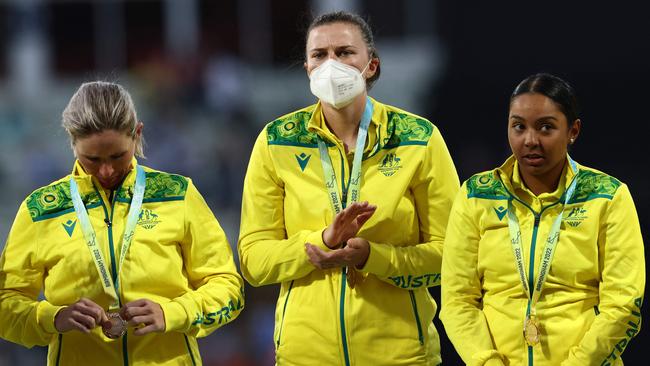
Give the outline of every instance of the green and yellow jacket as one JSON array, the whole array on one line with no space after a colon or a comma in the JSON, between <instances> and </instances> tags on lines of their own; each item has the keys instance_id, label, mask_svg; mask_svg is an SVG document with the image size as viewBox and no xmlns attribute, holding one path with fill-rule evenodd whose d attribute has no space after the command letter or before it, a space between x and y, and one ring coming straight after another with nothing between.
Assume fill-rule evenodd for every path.
<instances>
[{"instance_id":1,"label":"green and yellow jacket","mask_svg":"<svg viewBox=\"0 0 650 366\"><path fill-rule=\"evenodd\" d=\"M68 176L35 191L21 204L0 260L0 337L25 346L49 345L48 365L194 365L202 364L195 338L204 336L237 317L243 306L243 282L234 265L231 250L223 231L206 203L189 178L145 168L146 186L142 208L131 245L119 274L121 305L144 297L160 304L165 316L166 328L164 332L135 336L132 328L119 340L106 339L99 326L88 335L74 330L59 335L54 326L54 317L60 309L85 297L108 309L111 299L105 293L76 216L70 194ZM135 170L131 171L109 201L99 183L76 162L73 173L105 259L110 263L111 275L116 279L115 269L135 181ZM45 299L38 299L42 290Z\"/></svg>"},{"instance_id":2,"label":"green and yellow jacket","mask_svg":"<svg viewBox=\"0 0 650 366\"><path fill-rule=\"evenodd\" d=\"M346 286L346 275L342 268L320 270L310 263L305 251L305 242L329 251L322 241L322 231L333 221L334 213L328 195L317 145L317 136L324 138L337 177L339 195L348 188L353 152L346 154L342 142L325 126L320 103L284 116L268 124L255 143L245 180L239 250L243 276L254 286L281 283L276 309L275 330L276 360L278 365L434 365L441 362L438 335L432 322L437 307L426 288L439 284L442 248L449 211L460 184L447 148L438 129L425 119L373 100L374 108L363 159L360 199L377 205L378 209L357 235L370 241L370 256L361 272L364 279L353 288Z\"/></svg>"},{"instance_id":3,"label":"green and yellow jacket","mask_svg":"<svg viewBox=\"0 0 650 366\"><path fill-rule=\"evenodd\" d=\"M615 178L591 168L579 166L577 173L567 163L556 191L536 196L523 184L515 158L511 157L500 168L475 175L464 183L454 203L447 232L442 270L442 306L441 315L446 331L459 354L468 365L622 365L621 354L631 340L639 331L641 323L640 309L644 292L645 272L643 243L636 211L628 187ZM538 276L543 249L553 222L563 209L565 189L576 179L576 188L563 213L559 239L537 307L537 315L541 328L541 342L533 347L526 346L522 331L525 317L530 301L522 286L510 243L507 209L511 200L521 228L523 254L528 284Z\"/></svg>"}]
</instances>

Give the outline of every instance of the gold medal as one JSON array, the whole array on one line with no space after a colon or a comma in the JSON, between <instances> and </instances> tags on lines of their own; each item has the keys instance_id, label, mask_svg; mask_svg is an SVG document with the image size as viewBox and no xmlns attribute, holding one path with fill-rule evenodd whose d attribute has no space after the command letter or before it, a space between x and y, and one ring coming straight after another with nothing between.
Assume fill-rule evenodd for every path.
<instances>
[{"instance_id":1,"label":"gold medal","mask_svg":"<svg viewBox=\"0 0 650 366\"><path fill-rule=\"evenodd\" d=\"M102 325L102 330L105 336L111 339L117 339L121 337L126 333L127 329L127 322L121 317L119 313L111 312L107 314L109 320Z\"/></svg>"},{"instance_id":2,"label":"gold medal","mask_svg":"<svg viewBox=\"0 0 650 366\"><path fill-rule=\"evenodd\" d=\"M540 335L541 335L539 322L536 317L528 315L526 318L524 326L524 331L523 331L526 342L529 346L534 346L538 344L540 340Z\"/></svg>"}]
</instances>

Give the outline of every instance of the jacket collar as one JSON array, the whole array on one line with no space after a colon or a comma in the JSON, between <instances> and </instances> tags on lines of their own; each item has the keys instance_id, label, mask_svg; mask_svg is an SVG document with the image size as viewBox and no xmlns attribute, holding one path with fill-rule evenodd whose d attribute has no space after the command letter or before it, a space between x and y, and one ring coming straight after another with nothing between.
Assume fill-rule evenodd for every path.
<instances>
[{"instance_id":1,"label":"jacket collar","mask_svg":"<svg viewBox=\"0 0 650 366\"><path fill-rule=\"evenodd\" d=\"M97 190L101 190L101 185L97 179L90 174L88 174L80 163L78 159L76 159L71 174L75 179L79 186L80 192L87 192L94 191L96 186ZM132 160L130 170L126 177L124 179L120 186L124 187L133 186L135 183L135 167L138 163L135 157Z\"/></svg>"},{"instance_id":2,"label":"jacket collar","mask_svg":"<svg viewBox=\"0 0 650 366\"><path fill-rule=\"evenodd\" d=\"M499 177L509 191L521 198L527 197L531 198L536 197L532 191L528 190L520 174L517 160L512 154L495 172ZM557 189L553 192L543 193L537 196L540 200L547 201L556 201L560 199L574 178L577 173L570 164L568 154Z\"/></svg>"},{"instance_id":3,"label":"jacket collar","mask_svg":"<svg viewBox=\"0 0 650 366\"><path fill-rule=\"evenodd\" d=\"M387 127L388 123L387 111L385 106L381 103L370 97L373 107L373 113L368 130L368 142L365 147L364 152L380 149L383 145L384 141L388 141L388 131ZM338 139L331 131L325 122L321 103L319 100L315 106L307 126L308 130L316 133L328 141L337 141Z\"/></svg>"}]
</instances>

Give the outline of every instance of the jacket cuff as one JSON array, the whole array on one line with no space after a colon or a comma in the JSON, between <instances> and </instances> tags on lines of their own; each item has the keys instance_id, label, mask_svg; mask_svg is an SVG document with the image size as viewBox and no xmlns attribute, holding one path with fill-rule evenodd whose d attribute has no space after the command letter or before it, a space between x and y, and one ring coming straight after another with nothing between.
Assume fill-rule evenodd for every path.
<instances>
[{"instance_id":1,"label":"jacket cuff","mask_svg":"<svg viewBox=\"0 0 650 366\"><path fill-rule=\"evenodd\" d=\"M316 246L325 251L331 251L331 249L324 243L322 235L326 227L322 229L311 233L306 237L305 242L313 245Z\"/></svg>"},{"instance_id":2,"label":"jacket cuff","mask_svg":"<svg viewBox=\"0 0 650 366\"><path fill-rule=\"evenodd\" d=\"M164 315L165 321L165 332L178 331L183 332L189 328L188 323L188 317L186 312L183 306L179 303L175 301L171 301L169 302L160 304L162 310Z\"/></svg>"},{"instance_id":3,"label":"jacket cuff","mask_svg":"<svg viewBox=\"0 0 650 366\"><path fill-rule=\"evenodd\" d=\"M390 259L392 255L392 248L387 245L382 245L377 243L369 242L369 255L364 267L358 269L359 271L364 272L372 273L379 276L383 276L388 271L391 261Z\"/></svg>"},{"instance_id":4,"label":"jacket cuff","mask_svg":"<svg viewBox=\"0 0 650 366\"><path fill-rule=\"evenodd\" d=\"M37 306L37 321L44 331L53 334L58 332L56 329L54 321L57 313L65 306L56 306L44 300L39 302Z\"/></svg>"}]
</instances>

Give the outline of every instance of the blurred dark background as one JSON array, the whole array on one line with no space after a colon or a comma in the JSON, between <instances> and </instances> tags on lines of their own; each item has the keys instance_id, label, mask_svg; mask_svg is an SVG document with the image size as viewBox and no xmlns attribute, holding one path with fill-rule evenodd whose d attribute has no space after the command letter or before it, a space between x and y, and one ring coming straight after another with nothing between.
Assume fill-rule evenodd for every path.
<instances>
[{"instance_id":1,"label":"blurred dark background","mask_svg":"<svg viewBox=\"0 0 650 366\"><path fill-rule=\"evenodd\" d=\"M0 0L0 235L5 239L20 201L31 191L68 173L74 160L65 134L60 125L60 114L80 82L97 79L120 82L131 91L146 131L145 166L191 176L222 224L236 253L242 183L253 140L265 123L278 116L314 102L303 67L304 31L313 14L339 9L355 11L367 17L373 27L382 64L382 76L370 94L381 101L429 118L442 130L462 181L476 172L499 166L510 154L506 136L506 117L510 93L519 81L535 72L551 72L569 81L575 87L582 110L583 130L571 153L578 162L607 172L629 185L637 207L644 237L648 234L650 204L646 136L650 55L648 13L642 4L630 2L475 2L412 0L338 0L334 1L262 0L107 0L103 1ZM205 365L273 365L273 314L278 286L260 288L247 288L247 307L238 320L199 342ZM45 348L28 349L0 340L0 365L39 365L45 363ZM623 355L629 365L639 364L650 334L644 328ZM442 338L443 359L446 365L462 364L437 321ZM439 301L439 288L431 291Z\"/></svg>"}]
</instances>

